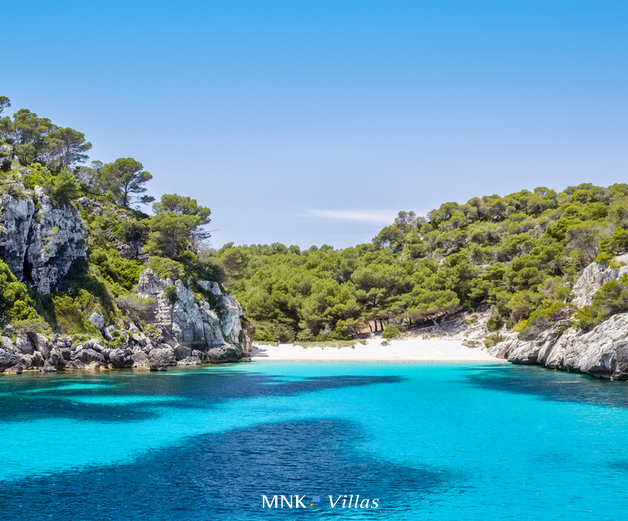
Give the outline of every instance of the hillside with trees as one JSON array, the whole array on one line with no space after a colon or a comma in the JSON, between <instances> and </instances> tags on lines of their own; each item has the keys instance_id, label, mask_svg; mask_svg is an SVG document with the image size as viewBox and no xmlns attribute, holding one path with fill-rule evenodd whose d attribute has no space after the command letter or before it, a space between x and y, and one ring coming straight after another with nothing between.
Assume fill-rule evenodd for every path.
<instances>
[{"instance_id":1,"label":"hillside with trees","mask_svg":"<svg viewBox=\"0 0 628 521\"><path fill-rule=\"evenodd\" d=\"M210 221L210 209L185 196L165 193L158 202L147 194L147 183L153 178L135 158L120 158L110 163L94 161L86 165L91 147L84 134L76 130L59 126L27 109L20 109L11 116L5 114L12 104L7 97L0 97L0 190L5 228L0 235L0 248L5 254L0 264L0 311L2 326L18 332L71 335L76 341L97 337L111 347L124 344L128 335L110 339L103 338L102 333L88 318L95 313L122 331L131 325L146 327L145 311L149 304L135 294L140 275L148 266L162 279L181 280L194 292L198 300L214 298L196 284L198 280L221 281L222 270L213 262L206 243L209 234L205 228ZM43 285L36 285L22 268L21 263L32 271L28 255L24 253L28 245L20 245L15 237L30 235L36 226L47 230L41 238L40 256L43 268L53 275L67 270L59 264L72 255L72 265L66 275ZM81 243L70 252L58 237L65 232L57 223L62 215ZM40 211L46 197L52 205L44 216ZM34 221L58 220L46 227ZM23 215L17 210L23 207L31 209ZM19 226L25 227L21 233L14 233ZM144 211L147 207L152 210L152 216ZM23 261L16 259L18 253L24 257Z\"/></svg>"},{"instance_id":2,"label":"hillside with trees","mask_svg":"<svg viewBox=\"0 0 628 521\"><path fill-rule=\"evenodd\" d=\"M573 316L580 328L586 331L615 313L628 310L628 281L618 280L603 289L590 306L577 310L571 302L574 279L593 261L609 264L615 256L628 251L628 184L599 187L589 183L568 187L560 192L543 187L517 192L503 197L496 195L473 198L463 204L447 202L423 217L403 211L369 243L336 251L328 246L301 251L298 247L279 244L242 246L226 245L217 252L216 259L227 274L226 284L240 299L251 323L249 327L254 339L281 341L347 339L361 332L389 330L390 335L408 328L440 323L448 317L464 310L489 309L491 314L488 324L489 330L512 329L528 336L562 319Z\"/></svg>"},{"instance_id":3,"label":"hillside with trees","mask_svg":"<svg viewBox=\"0 0 628 521\"><path fill-rule=\"evenodd\" d=\"M509 329L527 338L568 317L585 332L614 314L628 310L628 281L623 276L605 285L588 305L577 309L571 301L573 283L585 267L595 261L605 266L628 249L628 184L599 187L589 183L568 187L559 192L543 187L502 196L475 197L463 204L447 202L423 217L404 210L369 243L340 250L325 245L301 251L299 247L280 244L234 246L232 242L215 251L208 247L210 210L190 197L165 193L158 202L146 192L152 176L135 158L119 158L109 164L96 161L86 164L91 146L83 133L68 127L61 127L25 108L6 116L11 100L0 96L0 195L8 206L28 200L35 219L44 197L50 199L50 212L66 212L66 219L82 222L66 236L77 240L73 257L64 259L63 277L40 284L32 278L50 272L46 264L61 245L59 226L30 223L37 229L39 250L34 257L21 252L23 259L15 262L15 245L7 245L8 229L0 235L0 251L6 252L0 264L0 312L4 326L14 324L18 331L66 334L79 338L103 335L88 318L96 312L109 324L144 327L146 303L136 295L140 275L148 268L163 280L181 281L198 302L215 299L197 281L213 281L235 294L246 312L248 334L260 341L319 341L347 339L366 332L382 332L392 336L406 329L439 324L461 311L490 310L487 326L492 331ZM122 337L107 342L109 346L123 345Z\"/></svg>"}]
</instances>

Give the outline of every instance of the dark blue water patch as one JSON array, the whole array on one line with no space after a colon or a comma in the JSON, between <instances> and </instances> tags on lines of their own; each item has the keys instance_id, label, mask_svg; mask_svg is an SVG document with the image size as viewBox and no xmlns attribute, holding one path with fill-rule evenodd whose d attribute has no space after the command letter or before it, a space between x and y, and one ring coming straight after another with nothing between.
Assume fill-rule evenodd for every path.
<instances>
[{"instance_id":1,"label":"dark blue water patch","mask_svg":"<svg viewBox=\"0 0 628 521\"><path fill-rule=\"evenodd\" d=\"M459 368L471 385L490 390L511 393L532 395L544 400L559 402L569 402L614 407L628 408L628 382L597 379L587 375L552 370L539 366L514 365L504 366L487 365L482 367L466 368Z\"/></svg>"},{"instance_id":2,"label":"dark blue water patch","mask_svg":"<svg viewBox=\"0 0 628 521\"><path fill-rule=\"evenodd\" d=\"M400 382L402 378L395 376L333 376L311 377L295 381L282 381L278 376L223 370L213 372L190 368L184 376L170 376L166 374L140 374L122 371L106 373L97 379L90 375L42 375L22 377L16 376L10 381L4 381L0 387L0 422L14 422L27 421L31 418L60 418L104 422L139 422L155 416L154 404L140 401L123 405L71 401L74 396L89 397L111 397L132 395L138 397L165 397L164 401L159 401L159 407L194 408L211 408L227 400L275 396L280 397L291 396L331 389Z\"/></svg>"},{"instance_id":3,"label":"dark blue water patch","mask_svg":"<svg viewBox=\"0 0 628 521\"><path fill-rule=\"evenodd\" d=\"M69 472L5 483L0 490L0 520L95 520L104 521L135 520L142 521L291 519L308 515L317 518L380 518L407 512L449 487L454 478L447 471L429 467L413 468L394 464L362 454L357 448L365 436L352 422L325 419L263 425L190 438L178 447L156 450L128 464ZM262 496L293 495L306 496L308 510L263 508ZM331 510L329 496L359 494L362 499L379 499L380 508L376 510L341 509L342 500ZM314 511L310 505L313 496L322 496L319 509Z\"/></svg>"}]
</instances>

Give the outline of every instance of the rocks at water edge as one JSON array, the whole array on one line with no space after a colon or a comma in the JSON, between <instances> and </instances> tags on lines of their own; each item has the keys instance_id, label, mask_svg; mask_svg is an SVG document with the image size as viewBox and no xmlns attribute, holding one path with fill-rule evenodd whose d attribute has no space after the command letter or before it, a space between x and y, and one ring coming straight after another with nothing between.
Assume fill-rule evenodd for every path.
<instances>
[{"instance_id":1,"label":"rocks at water edge","mask_svg":"<svg viewBox=\"0 0 628 521\"><path fill-rule=\"evenodd\" d=\"M572 320L561 320L549 329L539 332L533 340L523 340L515 333L506 333L504 341L500 342L490 349L491 354L517 364L536 364L555 369L588 374L595 377L619 380L628 380L628 313L614 315L587 333L574 327ZM613 269L606 265L598 264L594 262L585 268L574 284L572 302L579 308L592 303L594 294L606 283L628 273L628 266L622 266L618 269ZM615 258L616 263L620 265L628 261L628 255Z\"/></svg>"},{"instance_id":2,"label":"rocks at water edge","mask_svg":"<svg viewBox=\"0 0 628 521\"><path fill-rule=\"evenodd\" d=\"M0 350L0 371L17 373L30 369L49 371L115 369L133 368L143 370L162 370L173 365L199 365L203 363L235 362L250 354L250 341L243 330L241 321L244 316L241 307L230 295L223 294L217 284L209 281L201 281L200 287L211 294L212 303L197 297L180 281L162 280L149 269L141 275L136 294L141 298L149 299L148 322L155 329L149 337L132 322L126 331L117 333L126 339L120 347L112 349L102 345L100 340L94 338L76 344L68 335L53 335L50 340L45 335L32 333L19 333L14 342L8 337L2 337L2 346ZM115 327L108 326L102 315L92 314L88 319L103 332L103 337L112 337ZM169 295L164 294L168 285L176 289Z\"/></svg>"}]
</instances>

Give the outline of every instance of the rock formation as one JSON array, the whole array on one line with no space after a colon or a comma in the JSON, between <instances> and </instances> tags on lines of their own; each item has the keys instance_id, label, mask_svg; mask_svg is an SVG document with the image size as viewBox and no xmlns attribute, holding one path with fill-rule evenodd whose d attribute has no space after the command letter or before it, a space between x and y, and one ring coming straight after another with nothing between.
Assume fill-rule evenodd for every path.
<instances>
[{"instance_id":1,"label":"rock formation","mask_svg":"<svg viewBox=\"0 0 628 521\"><path fill-rule=\"evenodd\" d=\"M628 314L619 314L611 317L590 331L585 333L574 327L572 320L563 320L557 323L551 328L541 332L532 340L523 340L515 333L506 334L505 339L490 349L491 354L517 364L538 364L550 368L588 374L596 377L620 380L628 380ZM573 285L573 303L579 308L592 303L594 294L606 283L628 273L628 266L620 266L628 260L628 255L613 259L619 268L613 269L606 265L591 263Z\"/></svg>"},{"instance_id":2,"label":"rock formation","mask_svg":"<svg viewBox=\"0 0 628 521\"><path fill-rule=\"evenodd\" d=\"M200 353L203 361L235 361L249 354L250 342L244 333L241 322L243 315L240 305L230 295L223 295L217 283L209 281L197 281L198 286L213 298L213 305L203 299L196 301L195 296L181 281L162 280L148 268L140 277L136 293L139 297L155 301L150 308L150 323L157 327L170 345L187 347ZM166 294L166 287L172 289Z\"/></svg>"},{"instance_id":3,"label":"rock formation","mask_svg":"<svg viewBox=\"0 0 628 521\"><path fill-rule=\"evenodd\" d=\"M77 210L72 207L55 207L49 197L43 193L42 187L37 186L34 197L17 198L4 194L0 200L0 256L7 264L16 277L41 294L48 294L57 287L68 273L74 261L86 257L87 249L86 239L87 231Z\"/></svg>"},{"instance_id":4,"label":"rock formation","mask_svg":"<svg viewBox=\"0 0 628 521\"><path fill-rule=\"evenodd\" d=\"M229 295L223 294L218 284L211 281L197 281L196 295L179 280L162 280L148 268L140 277L136 293L138 298L150 302L146 315L147 328L144 333L132 322L109 324L101 314L93 312L87 319L103 336L86 340L78 334L79 340L66 335L46 335L35 333L20 333L13 337L2 336L0 348L0 373L18 373L28 369L47 371L79 369L128 368L161 370L173 365L198 365L202 363L234 362L250 354L250 342L242 327L243 312L239 304ZM0 195L0 256L19 280L40 294L46 295L58 289L76 260L87 258L87 230L77 209L72 206L56 206L39 185L32 192L19 185L12 195ZM99 203L83 198L78 202L80 206L101 210ZM5 333L14 334L11 324L5 324ZM110 342L119 347L109 349Z\"/></svg>"}]
</instances>

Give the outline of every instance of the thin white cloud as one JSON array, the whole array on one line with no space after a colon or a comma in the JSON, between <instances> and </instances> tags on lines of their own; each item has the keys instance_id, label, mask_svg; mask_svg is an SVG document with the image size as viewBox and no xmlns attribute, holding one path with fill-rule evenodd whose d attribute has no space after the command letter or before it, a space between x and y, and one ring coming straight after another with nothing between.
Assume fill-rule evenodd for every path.
<instances>
[{"instance_id":1,"label":"thin white cloud","mask_svg":"<svg viewBox=\"0 0 628 521\"><path fill-rule=\"evenodd\" d=\"M331 220L340 220L360 222L381 225L392 224L399 210L377 209L372 210L346 209L340 209L338 210L310 210L308 215L315 217Z\"/></svg>"}]
</instances>

